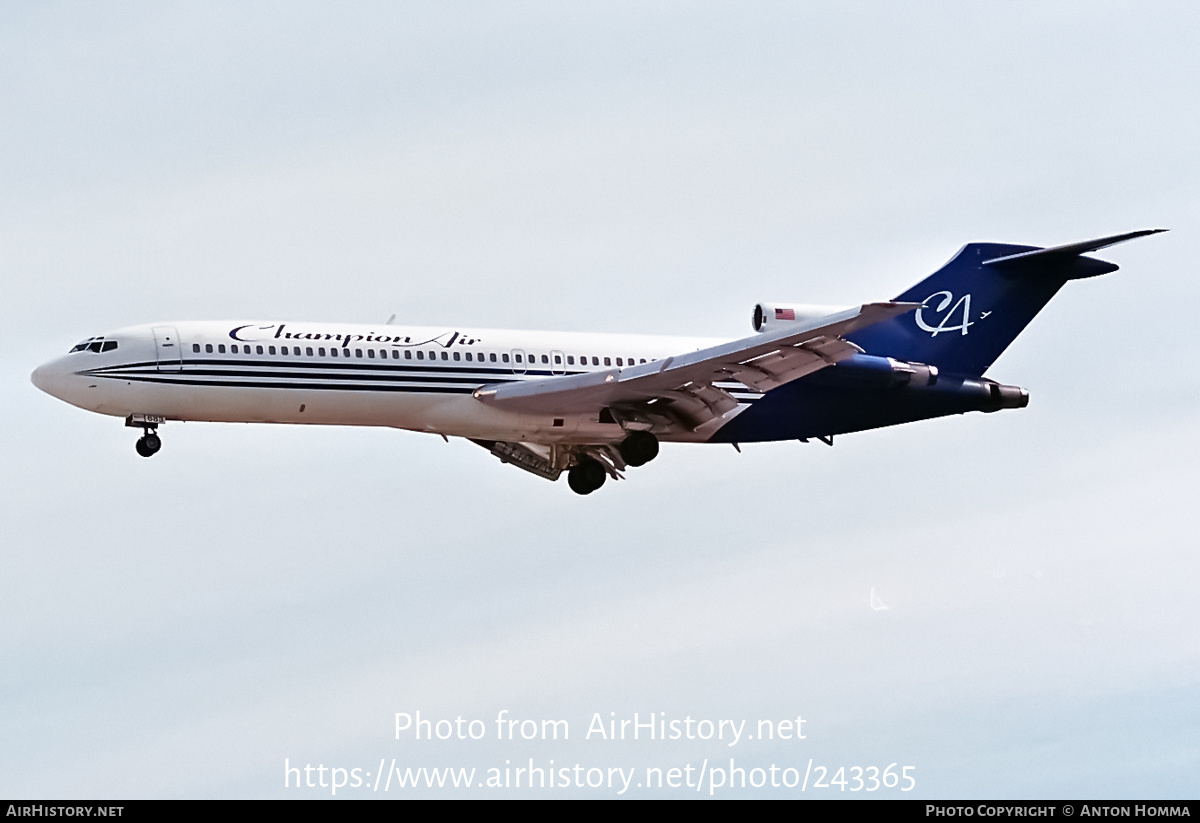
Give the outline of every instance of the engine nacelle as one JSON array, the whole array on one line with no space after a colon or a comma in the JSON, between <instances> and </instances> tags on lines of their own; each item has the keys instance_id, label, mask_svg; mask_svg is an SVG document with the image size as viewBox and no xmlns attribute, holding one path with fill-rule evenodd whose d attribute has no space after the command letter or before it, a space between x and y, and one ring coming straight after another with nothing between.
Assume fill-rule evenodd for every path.
<instances>
[{"instance_id":1,"label":"engine nacelle","mask_svg":"<svg viewBox=\"0 0 1200 823\"><path fill-rule=\"evenodd\" d=\"M921 363L901 361L894 358L859 353L844 360L828 371L840 385L869 389L884 390L905 387L919 388L935 386L939 381L939 371L937 367ZM820 375L814 375L814 379L821 380Z\"/></svg>"},{"instance_id":2,"label":"engine nacelle","mask_svg":"<svg viewBox=\"0 0 1200 823\"><path fill-rule=\"evenodd\" d=\"M757 332L773 331L794 323L814 320L844 311L852 307L811 304L772 304L758 303L754 309L752 319L753 328Z\"/></svg>"},{"instance_id":3,"label":"engine nacelle","mask_svg":"<svg viewBox=\"0 0 1200 823\"><path fill-rule=\"evenodd\" d=\"M939 372L937 367L919 363L901 361L888 357L888 361L892 371L893 385L934 386L938 380Z\"/></svg>"}]
</instances>

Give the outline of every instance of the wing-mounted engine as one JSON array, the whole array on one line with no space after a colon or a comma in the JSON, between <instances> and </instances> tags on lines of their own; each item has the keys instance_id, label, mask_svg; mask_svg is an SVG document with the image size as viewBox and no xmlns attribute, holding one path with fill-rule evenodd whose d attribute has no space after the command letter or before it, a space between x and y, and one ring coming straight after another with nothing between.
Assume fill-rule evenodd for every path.
<instances>
[{"instance_id":1,"label":"wing-mounted engine","mask_svg":"<svg viewBox=\"0 0 1200 823\"><path fill-rule=\"evenodd\" d=\"M756 332L773 331L786 328L791 325L814 321L824 317L846 311L849 307L812 304L772 304L760 303L755 306L752 317L752 326Z\"/></svg>"}]
</instances>

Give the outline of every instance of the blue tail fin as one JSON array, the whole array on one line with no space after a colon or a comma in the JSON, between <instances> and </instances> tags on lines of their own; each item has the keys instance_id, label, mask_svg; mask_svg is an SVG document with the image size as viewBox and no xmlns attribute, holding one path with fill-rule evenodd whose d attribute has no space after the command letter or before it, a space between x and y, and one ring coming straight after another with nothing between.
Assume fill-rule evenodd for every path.
<instances>
[{"instance_id":1,"label":"blue tail fin","mask_svg":"<svg viewBox=\"0 0 1200 823\"><path fill-rule=\"evenodd\" d=\"M969 243L940 270L900 295L895 300L923 304L915 312L870 326L847 337L870 354L933 365L948 372L973 376L982 375L1043 307L1067 281L1116 271L1117 265L1080 255L1134 238L1163 231L1157 228L1051 248L991 243Z\"/></svg>"}]
</instances>

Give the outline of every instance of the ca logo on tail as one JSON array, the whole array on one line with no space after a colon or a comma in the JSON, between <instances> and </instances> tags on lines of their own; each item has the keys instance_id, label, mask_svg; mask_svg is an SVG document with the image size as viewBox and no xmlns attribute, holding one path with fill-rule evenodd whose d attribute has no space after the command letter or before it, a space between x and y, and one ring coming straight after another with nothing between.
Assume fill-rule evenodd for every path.
<instances>
[{"instance_id":1,"label":"ca logo on tail","mask_svg":"<svg viewBox=\"0 0 1200 823\"><path fill-rule=\"evenodd\" d=\"M931 333L931 337L935 337L940 333L961 330L961 335L966 335L970 326L975 323L970 318L970 303L971 297L969 293L962 296L951 306L953 295L951 291L939 291L927 297L915 312L914 316L916 324L923 330ZM936 326L929 324L922 314L926 309L938 313L944 312ZM961 322L955 325L950 325L957 315L960 307L962 307ZM941 298L937 305L931 306L931 301Z\"/></svg>"}]
</instances>

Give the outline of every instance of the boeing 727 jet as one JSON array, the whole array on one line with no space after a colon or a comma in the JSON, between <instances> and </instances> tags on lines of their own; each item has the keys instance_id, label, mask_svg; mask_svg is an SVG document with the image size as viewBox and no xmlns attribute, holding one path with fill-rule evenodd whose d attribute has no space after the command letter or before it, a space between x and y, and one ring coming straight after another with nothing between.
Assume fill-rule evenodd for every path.
<instances>
[{"instance_id":1,"label":"boeing 727 jet","mask_svg":"<svg viewBox=\"0 0 1200 823\"><path fill-rule=\"evenodd\" d=\"M994 361L1066 282L1114 271L1118 266L1085 255L1162 229L1150 229L1052 248L990 243L968 243L946 266L892 300L846 308L795 304L759 304L753 310L754 335L733 341L673 337L281 322L166 322L128 328L89 338L32 373L36 387L75 406L119 418L143 432L135 447L146 458L160 451L159 426L171 420L383 426L471 439L504 462L553 481L566 471L571 489L584 495L657 457L660 441L722 443L817 439L831 443L834 435L971 411L989 412L1027 406L1027 391L983 376Z\"/></svg>"}]
</instances>

